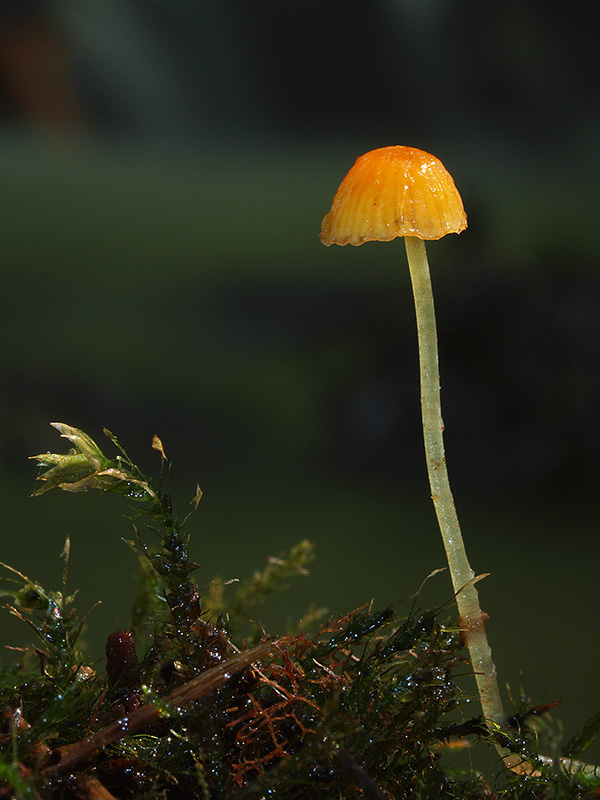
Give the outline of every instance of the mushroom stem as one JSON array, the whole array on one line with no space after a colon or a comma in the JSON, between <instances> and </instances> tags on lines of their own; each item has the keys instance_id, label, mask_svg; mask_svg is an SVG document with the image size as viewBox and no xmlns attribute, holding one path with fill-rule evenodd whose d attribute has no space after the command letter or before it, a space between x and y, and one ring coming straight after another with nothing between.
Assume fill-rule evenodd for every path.
<instances>
[{"instance_id":1,"label":"mushroom stem","mask_svg":"<svg viewBox=\"0 0 600 800\"><path fill-rule=\"evenodd\" d=\"M422 419L427 467L432 497L445 549L457 602L461 627L473 666L484 717L491 728L503 727L507 719L500 696L496 672L486 634L486 614L482 612L475 584L475 575L468 561L448 477L443 440L443 425L441 412L437 333L431 281L424 240L411 236L405 236L405 243L415 303L419 350Z\"/></svg>"}]
</instances>

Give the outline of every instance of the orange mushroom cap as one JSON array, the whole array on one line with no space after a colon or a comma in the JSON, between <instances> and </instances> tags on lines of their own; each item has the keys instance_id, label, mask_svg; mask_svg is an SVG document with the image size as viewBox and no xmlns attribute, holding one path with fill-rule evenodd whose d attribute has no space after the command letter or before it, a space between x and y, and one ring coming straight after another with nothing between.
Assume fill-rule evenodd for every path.
<instances>
[{"instance_id":1,"label":"orange mushroom cap","mask_svg":"<svg viewBox=\"0 0 600 800\"><path fill-rule=\"evenodd\" d=\"M467 227L467 220L461 198L452 178L438 158L419 149L399 145L375 149L359 157L342 182L333 200L331 209L322 222L320 237L323 244L360 245L367 241L388 241L400 236L411 236L428 240L438 239L449 233L459 233Z\"/></svg>"}]
</instances>

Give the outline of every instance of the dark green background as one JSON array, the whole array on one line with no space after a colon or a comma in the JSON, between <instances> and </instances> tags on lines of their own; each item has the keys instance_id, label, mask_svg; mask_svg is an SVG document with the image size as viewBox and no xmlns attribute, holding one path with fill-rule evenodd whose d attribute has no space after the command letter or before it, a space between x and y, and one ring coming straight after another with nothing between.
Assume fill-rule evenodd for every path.
<instances>
[{"instance_id":1,"label":"dark green background","mask_svg":"<svg viewBox=\"0 0 600 800\"><path fill-rule=\"evenodd\" d=\"M109 427L149 472L158 473L151 435L158 433L174 466L174 493L183 517L198 481L206 494L191 522L199 579L243 577L304 537L315 542L318 558L309 576L265 606L263 618L274 632L314 601L338 613L372 600L379 606L407 597L445 559L428 492L420 438L416 334L403 243L325 249L316 236L340 180L360 153L385 144L411 144L434 152L454 175L470 219L467 232L428 245L438 309L444 413L450 474L473 568L492 575L479 586L501 682L518 694L521 668L527 693L536 704L563 699L559 713L569 734L599 707L597 624L599 385L598 96L591 55L596 5L581 3L559 12L540 5L452 3L206 3L6 4L5 28L39 24L68 65L55 79L60 95L35 110L4 67L0 122L0 231L2 274L0 437L2 559L50 588L59 588L64 538L72 536L70 582L82 612L100 598L85 635L99 660L107 633L126 625L135 587L136 560L120 539L132 535L125 502L111 496L53 494L30 500L36 468L27 455L67 447L47 423L57 420L81 427L103 444L102 427ZM450 580L442 573L423 589L423 605L449 600ZM2 614L3 640L22 641L22 625ZM78 109L76 120L61 112L60 96Z\"/></svg>"}]
</instances>

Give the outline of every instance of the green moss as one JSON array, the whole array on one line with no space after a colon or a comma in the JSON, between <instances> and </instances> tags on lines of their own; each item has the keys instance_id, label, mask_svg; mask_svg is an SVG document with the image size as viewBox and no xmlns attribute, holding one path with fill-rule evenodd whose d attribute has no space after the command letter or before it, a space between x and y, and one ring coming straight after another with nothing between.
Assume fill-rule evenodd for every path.
<instances>
[{"instance_id":1,"label":"green moss","mask_svg":"<svg viewBox=\"0 0 600 800\"><path fill-rule=\"evenodd\" d=\"M187 525L179 522L161 482L168 463L159 439L152 442L161 459L161 477L155 489L110 433L117 455L110 459L80 430L57 424L57 428L75 447L68 455L45 454L36 458L48 471L40 475L43 487L80 492L93 488L125 495L134 503L135 534L129 543L140 559L140 586L129 629L108 636L106 664L92 662L80 643L82 625L65 590L69 548L65 547L62 591L49 591L11 567L7 567L9 610L29 626L35 638L16 663L0 672L0 702L3 712L0 734L0 798L146 798L318 800L408 798L597 798L600 779L538 757L540 750L576 759L597 738L600 728L597 714L560 754L557 737L546 721L548 707L530 708L526 702L515 710L504 743L525 758L529 774L506 773L501 763L488 773L461 770L451 757L453 751L476 743L493 753L491 738L481 719L471 717L461 680L470 670L467 652L446 608L422 609L418 592L404 607L361 608L329 620L314 606L295 630L276 636L256 622L261 602L291 578L302 575L313 556L311 544L304 541L239 584L214 579L204 586L195 581L196 565L189 560ZM201 495L199 489L191 502L197 508Z\"/></svg>"}]
</instances>

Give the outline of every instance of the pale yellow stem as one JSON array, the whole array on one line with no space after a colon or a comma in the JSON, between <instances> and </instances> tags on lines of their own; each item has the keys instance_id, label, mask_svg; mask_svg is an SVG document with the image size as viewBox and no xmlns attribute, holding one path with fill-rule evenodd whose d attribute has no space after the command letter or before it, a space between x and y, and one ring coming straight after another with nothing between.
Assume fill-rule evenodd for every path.
<instances>
[{"instance_id":1,"label":"pale yellow stem","mask_svg":"<svg viewBox=\"0 0 600 800\"><path fill-rule=\"evenodd\" d=\"M441 413L437 334L432 288L424 241L415 237L405 237L405 242L415 302L419 348L422 417L426 460L432 497L445 549L457 602L461 625L472 662L484 718L492 728L502 727L507 720L500 696L496 672L487 638L485 624L487 616L481 611L478 594L474 584L475 575L468 561L448 477L443 440L443 425Z\"/></svg>"},{"instance_id":2,"label":"pale yellow stem","mask_svg":"<svg viewBox=\"0 0 600 800\"><path fill-rule=\"evenodd\" d=\"M467 557L448 477L443 440L443 425L441 413L437 333L432 288L424 241L414 237L404 237L414 295L418 332L422 415L426 460L432 497L446 553L458 607L461 625L475 675L484 719L492 735L502 733L507 721L500 695L495 667L487 638L485 625L487 616L480 608L478 593L475 587L475 576ZM496 746L505 767L519 774L536 775L541 774L530 761L502 746L497 739ZM569 772L583 772L596 775L598 767L568 758L553 759L544 755L538 755L536 760L548 766L556 765Z\"/></svg>"}]
</instances>

